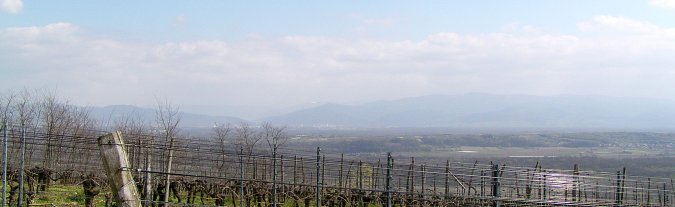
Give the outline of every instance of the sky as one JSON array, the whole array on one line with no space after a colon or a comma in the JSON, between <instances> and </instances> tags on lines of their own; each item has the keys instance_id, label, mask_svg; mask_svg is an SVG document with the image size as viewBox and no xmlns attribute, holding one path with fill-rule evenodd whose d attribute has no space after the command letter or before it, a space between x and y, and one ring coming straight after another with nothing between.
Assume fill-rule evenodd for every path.
<instances>
[{"instance_id":1,"label":"sky","mask_svg":"<svg viewBox=\"0 0 675 207\"><path fill-rule=\"evenodd\" d=\"M546 96L568 94L675 99L675 0L600 0L438 1L221 1L211 0L189 1L94 1L68 0L58 1L0 0L0 89L19 90L23 88L52 89L78 105L101 106L114 104L153 105L160 96L178 105L218 105L291 107L311 103L335 103L352 104L434 94L453 94L476 93L537 95Z\"/></svg>"}]
</instances>

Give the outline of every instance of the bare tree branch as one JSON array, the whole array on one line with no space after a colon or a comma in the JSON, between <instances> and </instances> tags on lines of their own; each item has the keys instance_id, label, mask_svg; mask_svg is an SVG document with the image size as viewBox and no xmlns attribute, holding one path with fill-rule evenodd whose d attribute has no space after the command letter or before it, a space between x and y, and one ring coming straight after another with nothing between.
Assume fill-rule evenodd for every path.
<instances>
[{"instance_id":1,"label":"bare tree branch","mask_svg":"<svg viewBox=\"0 0 675 207\"><path fill-rule=\"evenodd\" d=\"M268 146L269 146L270 150L274 150L285 144L287 142L288 138L285 134L285 130L286 128L284 126L280 127L276 127L271 124L272 123L267 122L263 122L261 125L262 131L262 135L267 142Z\"/></svg>"}]
</instances>

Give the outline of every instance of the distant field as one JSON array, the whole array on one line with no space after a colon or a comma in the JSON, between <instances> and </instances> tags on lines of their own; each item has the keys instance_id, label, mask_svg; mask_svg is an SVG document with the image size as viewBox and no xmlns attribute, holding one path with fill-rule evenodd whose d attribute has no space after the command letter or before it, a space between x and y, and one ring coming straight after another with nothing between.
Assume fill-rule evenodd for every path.
<instances>
[{"instance_id":1,"label":"distant field","mask_svg":"<svg viewBox=\"0 0 675 207\"><path fill-rule=\"evenodd\" d=\"M453 148L438 148L430 151L408 152L396 153L400 155L427 157L441 158L446 157L450 158L455 157L469 158L492 157L540 157L544 158L561 157L590 157L588 156L603 158L630 158L650 156L655 156L666 157L675 156L675 152L671 151L652 151L644 149L627 149L616 147L577 147L573 148L569 147L530 147L526 148L520 147L481 147L464 146Z\"/></svg>"},{"instance_id":2,"label":"distant field","mask_svg":"<svg viewBox=\"0 0 675 207\"><path fill-rule=\"evenodd\" d=\"M366 133L362 132L347 137L338 135L328 134L310 135L293 138L288 147L299 148L311 148L319 145L327 152L345 153L355 157L380 159L383 153L392 152L395 157L404 158L414 157L418 160L427 160L439 163L446 160L468 162L478 161L483 163L493 161L516 166L524 166L533 167L538 162L548 168L554 168L571 169L574 164L579 164L583 169L590 170L614 172L624 167L633 175L668 177L675 178L675 134L669 133L627 132L588 132L566 133L551 132L531 133L474 134L446 134L418 135L401 133L401 135L393 134L370 136Z\"/></svg>"}]
</instances>

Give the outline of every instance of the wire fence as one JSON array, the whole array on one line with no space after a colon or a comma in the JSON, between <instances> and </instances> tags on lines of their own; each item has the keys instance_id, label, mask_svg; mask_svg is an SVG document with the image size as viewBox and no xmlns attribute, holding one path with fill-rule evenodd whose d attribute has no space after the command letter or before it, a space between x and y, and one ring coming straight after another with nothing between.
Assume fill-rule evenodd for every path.
<instances>
[{"instance_id":1,"label":"wire fence","mask_svg":"<svg viewBox=\"0 0 675 207\"><path fill-rule=\"evenodd\" d=\"M350 155L322 152L319 147L315 150L303 150L274 147L261 143L254 145L239 144L231 140L217 140L205 138L176 138L173 147L165 137L143 134L123 133L129 167L120 170L132 172L143 206L566 206L675 206L673 180L668 178L630 176L624 168L616 172L599 172L583 170L576 166L568 170L542 168L538 163L536 167L522 167L477 163L447 162L400 157L390 153L362 159ZM90 199L102 195L91 191L98 187L105 191L108 185L102 165L97 138L108 132L85 129L58 130L46 127L26 127L11 125L2 128L3 138L3 184L3 204L16 205L29 204L33 196L47 190L55 183L82 186L84 194ZM109 194L101 193L107 195L105 205L113 205L114 201Z\"/></svg>"}]
</instances>

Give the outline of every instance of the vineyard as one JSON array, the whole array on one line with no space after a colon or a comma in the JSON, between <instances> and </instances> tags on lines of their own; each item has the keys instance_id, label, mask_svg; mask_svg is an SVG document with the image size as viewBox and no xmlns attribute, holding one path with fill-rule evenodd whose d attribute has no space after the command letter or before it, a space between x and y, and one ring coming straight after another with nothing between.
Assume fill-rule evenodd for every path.
<instances>
[{"instance_id":1,"label":"vineyard","mask_svg":"<svg viewBox=\"0 0 675 207\"><path fill-rule=\"evenodd\" d=\"M436 162L408 157L400 157L393 153L371 155L368 159L336 152L325 152L320 149L288 149L271 142L255 145L229 140L215 141L211 139L172 137L170 142L164 137L149 133L120 132L120 142L101 143L101 138L111 133L83 127L73 127L61 130L45 127L9 125L2 130L4 144L3 193L5 203L11 206L22 205L51 205L34 199L50 191L52 186L77 186L85 195L84 205L121 206L125 202L109 190L118 186L111 184L104 168L102 145L121 146L128 166L115 169L133 175L134 183L123 184L135 190L142 206L404 206L675 206L673 179L633 176L627 174L625 168L614 172L584 171L576 165L567 170L542 168L540 164L529 167L505 166L498 163L482 163ZM105 201L97 204L96 199Z\"/></svg>"}]
</instances>

